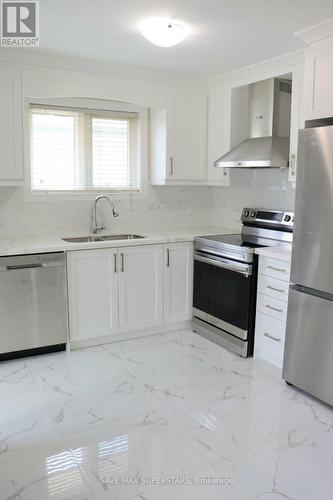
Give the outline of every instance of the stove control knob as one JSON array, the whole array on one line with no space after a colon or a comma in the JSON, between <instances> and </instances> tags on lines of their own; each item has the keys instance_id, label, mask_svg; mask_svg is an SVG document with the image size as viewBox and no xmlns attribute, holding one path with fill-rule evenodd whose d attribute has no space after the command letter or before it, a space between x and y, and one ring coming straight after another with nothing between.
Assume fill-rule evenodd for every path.
<instances>
[{"instance_id":1,"label":"stove control knob","mask_svg":"<svg viewBox=\"0 0 333 500\"><path fill-rule=\"evenodd\" d=\"M247 209L245 212L244 210L244 216L247 217L248 217L250 213Z\"/></svg>"},{"instance_id":2,"label":"stove control knob","mask_svg":"<svg viewBox=\"0 0 333 500\"><path fill-rule=\"evenodd\" d=\"M285 215L284 220L285 222L289 222L291 220L291 216L289 215Z\"/></svg>"},{"instance_id":3,"label":"stove control knob","mask_svg":"<svg viewBox=\"0 0 333 500\"><path fill-rule=\"evenodd\" d=\"M256 212L252 211L250 214L251 217L255 217L256 216Z\"/></svg>"}]
</instances>

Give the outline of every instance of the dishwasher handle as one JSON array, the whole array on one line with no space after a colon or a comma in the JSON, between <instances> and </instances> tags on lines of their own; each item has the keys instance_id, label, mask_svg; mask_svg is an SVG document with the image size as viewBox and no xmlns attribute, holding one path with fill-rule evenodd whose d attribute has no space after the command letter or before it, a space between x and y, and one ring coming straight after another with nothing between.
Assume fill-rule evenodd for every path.
<instances>
[{"instance_id":1,"label":"dishwasher handle","mask_svg":"<svg viewBox=\"0 0 333 500\"><path fill-rule=\"evenodd\" d=\"M10 265L2 267L0 269L2 271L18 270L23 269L30 269L43 267L42 266L41 262L36 264L30 264L14 265Z\"/></svg>"},{"instance_id":2,"label":"dishwasher handle","mask_svg":"<svg viewBox=\"0 0 333 500\"><path fill-rule=\"evenodd\" d=\"M0 272L15 270L20 270L42 268L47 268L62 267L65 265L64 254L62 253L57 253L53 254L39 254L25 255L5 257L0 258Z\"/></svg>"},{"instance_id":3,"label":"dishwasher handle","mask_svg":"<svg viewBox=\"0 0 333 500\"><path fill-rule=\"evenodd\" d=\"M44 263L28 264L16 265L0 266L0 271L20 270L27 269L44 268L63 267L64 263L54 262L50 262L48 263Z\"/></svg>"}]
</instances>

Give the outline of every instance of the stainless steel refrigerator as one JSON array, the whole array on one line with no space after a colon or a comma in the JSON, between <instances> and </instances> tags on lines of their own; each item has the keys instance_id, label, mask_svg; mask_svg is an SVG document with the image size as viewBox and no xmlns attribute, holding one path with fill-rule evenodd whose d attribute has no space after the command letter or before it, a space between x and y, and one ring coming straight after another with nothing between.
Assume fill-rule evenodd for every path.
<instances>
[{"instance_id":1,"label":"stainless steel refrigerator","mask_svg":"<svg viewBox=\"0 0 333 500\"><path fill-rule=\"evenodd\" d=\"M283 374L283 379L333 406L333 119L307 122L307 128L299 132L299 144L295 210L295 222L290 286Z\"/></svg>"}]
</instances>

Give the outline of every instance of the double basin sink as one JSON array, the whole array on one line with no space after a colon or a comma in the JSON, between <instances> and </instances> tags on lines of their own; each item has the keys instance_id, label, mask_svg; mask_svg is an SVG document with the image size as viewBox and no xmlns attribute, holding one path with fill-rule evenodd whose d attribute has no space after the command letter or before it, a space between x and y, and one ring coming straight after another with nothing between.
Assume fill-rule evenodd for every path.
<instances>
[{"instance_id":1,"label":"double basin sink","mask_svg":"<svg viewBox=\"0 0 333 500\"><path fill-rule=\"evenodd\" d=\"M86 243L91 242L108 241L125 240L129 240L145 238L142 236L134 234L120 234L118 235L95 236L74 237L64 238L61 239L64 241L71 243Z\"/></svg>"}]
</instances>

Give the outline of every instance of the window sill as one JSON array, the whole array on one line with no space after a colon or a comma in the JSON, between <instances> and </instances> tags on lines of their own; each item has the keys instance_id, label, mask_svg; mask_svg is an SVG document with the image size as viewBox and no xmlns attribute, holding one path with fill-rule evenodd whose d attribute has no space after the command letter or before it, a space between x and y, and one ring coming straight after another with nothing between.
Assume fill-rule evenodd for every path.
<instances>
[{"instance_id":1,"label":"window sill","mask_svg":"<svg viewBox=\"0 0 333 500\"><path fill-rule=\"evenodd\" d=\"M134 191L114 191L106 189L105 190L87 191L36 191L25 191L24 198L27 201L65 201L94 200L97 196L104 195L110 196L113 200L130 199L138 199L146 197L146 190Z\"/></svg>"}]
</instances>

